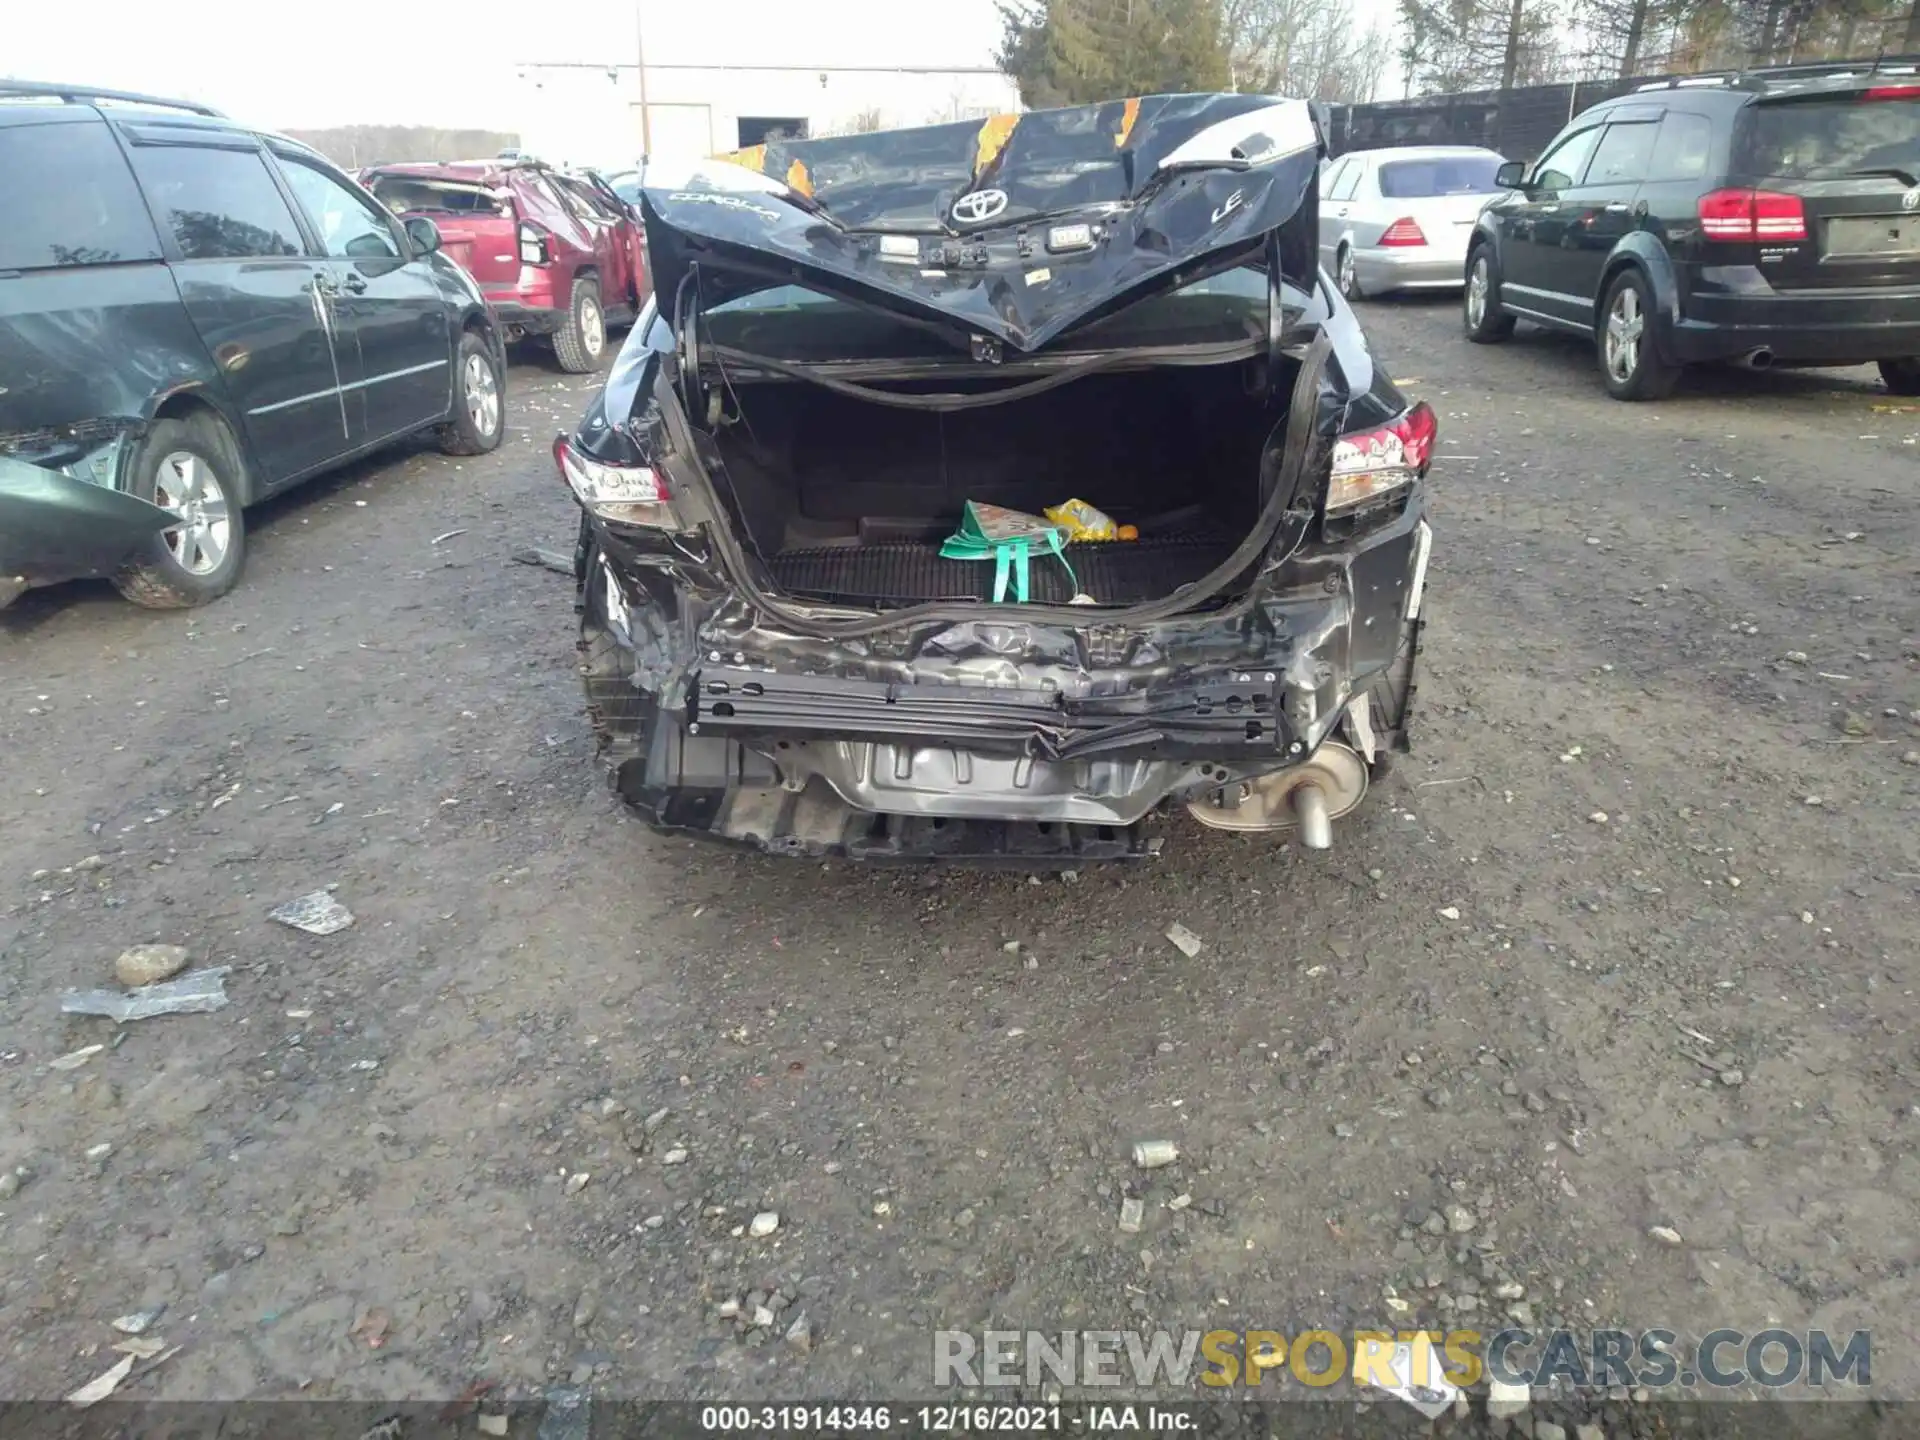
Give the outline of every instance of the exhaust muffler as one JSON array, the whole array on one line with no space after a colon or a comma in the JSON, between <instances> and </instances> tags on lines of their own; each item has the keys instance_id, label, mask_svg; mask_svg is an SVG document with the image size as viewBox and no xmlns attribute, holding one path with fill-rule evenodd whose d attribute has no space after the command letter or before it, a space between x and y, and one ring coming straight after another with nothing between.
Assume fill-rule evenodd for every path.
<instances>
[{"instance_id":1,"label":"exhaust muffler","mask_svg":"<svg viewBox=\"0 0 1920 1440\"><path fill-rule=\"evenodd\" d=\"M1352 810L1366 794L1369 771L1358 753L1344 744L1328 741L1299 765L1231 784L1189 803L1189 810L1201 823L1224 830L1267 831L1299 828L1303 845L1320 851L1331 847L1331 822Z\"/></svg>"}]
</instances>

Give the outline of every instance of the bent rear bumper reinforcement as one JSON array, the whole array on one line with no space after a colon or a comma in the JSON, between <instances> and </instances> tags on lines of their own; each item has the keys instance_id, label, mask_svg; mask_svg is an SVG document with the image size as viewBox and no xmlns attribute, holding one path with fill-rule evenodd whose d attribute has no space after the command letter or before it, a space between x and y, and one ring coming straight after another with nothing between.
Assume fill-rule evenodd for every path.
<instances>
[{"instance_id":1,"label":"bent rear bumper reinforcement","mask_svg":"<svg viewBox=\"0 0 1920 1440\"><path fill-rule=\"evenodd\" d=\"M1287 749L1284 720L1275 710L1276 675L1272 672L1233 672L1148 694L1077 700L1040 690L942 684L927 685L788 675L737 668L711 667L701 670L693 689L688 727L693 734L820 736L918 740L1001 749L1056 762L1123 748L1129 751L1201 749L1213 756L1239 745L1271 757Z\"/></svg>"}]
</instances>

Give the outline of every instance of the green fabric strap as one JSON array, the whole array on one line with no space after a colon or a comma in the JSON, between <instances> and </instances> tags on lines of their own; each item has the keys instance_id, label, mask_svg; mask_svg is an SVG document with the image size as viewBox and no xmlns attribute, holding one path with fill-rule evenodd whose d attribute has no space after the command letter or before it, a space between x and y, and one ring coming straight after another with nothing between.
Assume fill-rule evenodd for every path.
<instances>
[{"instance_id":1,"label":"green fabric strap","mask_svg":"<svg viewBox=\"0 0 1920 1440\"><path fill-rule=\"evenodd\" d=\"M1003 603L1008 587L1010 565L1015 542L1005 542L994 545L995 569L993 603Z\"/></svg>"},{"instance_id":2,"label":"green fabric strap","mask_svg":"<svg viewBox=\"0 0 1920 1440\"><path fill-rule=\"evenodd\" d=\"M998 542L993 547L995 562L993 603L1005 603L1010 581L1016 603L1027 603L1030 595L1030 547L1027 538ZM1050 551L1066 570L1076 594L1078 590L1077 578L1063 552L1063 534L1058 528L1046 531L1046 540Z\"/></svg>"},{"instance_id":3,"label":"green fabric strap","mask_svg":"<svg viewBox=\"0 0 1920 1440\"><path fill-rule=\"evenodd\" d=\"M1047 553L1061 562L1076 595L1079 589L1077 577L1065 555L1066 531L1055 526L1032 536L1017 536L1001 540L989 540L974 526L971 532L964 525L962 530L943 543L939 552L943 558L966 560L994 559L995 569L992 603L1007 603L1010 590L1013 603L1028 603L1031 592L1031 565L1035 538L1044 538Z\"/></svg>"}]
</instances>

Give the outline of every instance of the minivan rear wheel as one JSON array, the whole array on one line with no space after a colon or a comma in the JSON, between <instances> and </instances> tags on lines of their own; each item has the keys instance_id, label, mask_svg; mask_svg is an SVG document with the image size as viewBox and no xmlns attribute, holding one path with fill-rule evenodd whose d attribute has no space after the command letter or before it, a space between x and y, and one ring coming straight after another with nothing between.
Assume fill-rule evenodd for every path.
<instances>
[{"instance_id":1,"label":"minivan rear wheel","mask_svg":"<svg viewBox=\"0 0 1920 1440\"><path fill-rule=\"evenodd\" d=\"M176 609L206 604L230 591L240 576L245 556L244 487L238 449L223 423L209 413L154 421L130 461L129 493L179 515L180 523L162 531L112 579L123 597L147 608Z\"/></svg>"},{"instance_id":2,"label":"minivan rear wheel","mask_svg":"<svg viewBox=\"0 0 1920 1440\"><path fill-rule=\"evenodd\" d=\"M452 407L448 420L435 431L442 452L458 456L475 456L498 449L505 431L504 388L495 349L482 335L470 330L463 335L457 352Z\"/></svg>"},{"instance_id":3,"label":"minivan rear wheel","mask_svg":"<svg viewBox=\"0 0 1920 1440\"><path fill-rule=\"evenodd\" d=\"M1902 396L1920 396L1920 358L1908 357L1880 361L1878 367L1884 383L1890 393Z\"/></svg>"},{"instance_id":4,"label":"minivan rear wheel","mask_svg":"<svg viewBox=\"0 0 1920 1440\"><path fill-rule=\"evenodd\" d=\"M562 369L571 373L586 373L597 369L604 351L606 335L605 322L598 284L594 279L582 277L574 282L567 319L553 337L554 349Z\"/></svg>"}]
</instances>

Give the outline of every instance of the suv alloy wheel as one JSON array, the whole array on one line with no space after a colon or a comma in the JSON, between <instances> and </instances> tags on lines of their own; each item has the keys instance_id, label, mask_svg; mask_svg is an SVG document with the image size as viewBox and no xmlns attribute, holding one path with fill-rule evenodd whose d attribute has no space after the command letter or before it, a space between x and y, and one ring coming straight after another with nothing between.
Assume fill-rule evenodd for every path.
<instances>
[{"instance_id":1,"label":"suv alloy wheel","mask_svg":"<svg viewBox=\"0 0 1920 1440\"><path fill-rule=\"evenodd\" d=\"M1463 303L1464 328L1467 338L1474 343L1492 343L1509 339L1515 331L1515 318L1500 308L1498 276L1490 248L1483 243L1475 248L1470 258Z\"/></svg>"},{"instance_id":2,"label":"suv alloy wheel","mask_svg":"<svg viewBox=\"0 0 1920 1440\"><path fill-rule=\"evenodd\" d=\"M1608 392L1616 399L1636 401L1664 399L1672 393L1680 377L1680 367L1669 364L1659 353L1652 325L1654 306L1647 282L1637 268L1622 268L1609 286L1601 312L1598 358Z\"/></svg>"},{"instance_id":3,"label":"suv alloy wheel","mask_svg":"<svg viewBox=\"0 0 1920 1440\"><path fill-rule=\"evenodd\" d=\"M562 369L572 373L586 373L598 368L605 347L606 333L598 283L593 278L583 277L574 282L567 319L553 337L554 349Z\"/></svg>"}]
</instances>

